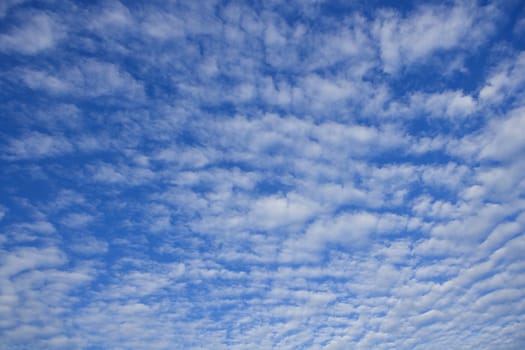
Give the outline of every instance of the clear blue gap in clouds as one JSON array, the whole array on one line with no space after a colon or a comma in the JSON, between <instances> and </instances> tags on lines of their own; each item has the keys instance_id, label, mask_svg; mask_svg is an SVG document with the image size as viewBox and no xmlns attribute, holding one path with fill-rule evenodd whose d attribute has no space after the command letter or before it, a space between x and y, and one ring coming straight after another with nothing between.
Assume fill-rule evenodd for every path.
<instances>
[{"instance_id":1,"label":"clear blue gap in clouds","mask_svg":"<svg viewBox=\"0 0 525 350\"><path fill-rule=\"evenodd\" d=\"M0 345L6 349L441 349L445 348L514 350L525 347L525 259L525 178L525 105L525 10L521 1L407 2L380 1L246 2L235 1L163 2L51 2L5 1L0 6Z\"/></svg>"}]
</instances>

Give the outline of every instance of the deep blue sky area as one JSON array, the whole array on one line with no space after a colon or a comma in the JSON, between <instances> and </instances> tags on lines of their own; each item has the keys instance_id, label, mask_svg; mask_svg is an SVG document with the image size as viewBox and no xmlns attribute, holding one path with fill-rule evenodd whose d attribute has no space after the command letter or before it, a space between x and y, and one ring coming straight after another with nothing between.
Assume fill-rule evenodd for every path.
<instances>
[{"instance_id":1,"label":"deep blue sky area","mask_svg":"<svg viewBox=\"0 0 525 350\"><path fill-rule=\"evenodd\" d=\"M521 1L123 1L37 1L9 0L0 2L0 349L305 349L516 350L525 348L525 77L525 4Z\"/></svg>"}]
</instances>

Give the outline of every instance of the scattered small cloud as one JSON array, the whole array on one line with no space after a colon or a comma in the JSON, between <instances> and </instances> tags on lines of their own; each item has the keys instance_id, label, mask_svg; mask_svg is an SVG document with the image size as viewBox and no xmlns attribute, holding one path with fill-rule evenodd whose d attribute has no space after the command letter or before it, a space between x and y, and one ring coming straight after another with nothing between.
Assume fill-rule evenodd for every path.
<instances>
[{"instance_id":1,"label":"scattered small cloud","mask_svg":"<svg viewBox=\"0 0 525 350\"><path fill-rule=\"evenodd\" d=\"M292 0L251 3L212 1L143 4L115 1L94 4L10 1L0 3L1 104L0 153L0 337L4 348L73 349L245 349L249 348L310 349L524 349L525 297L524 261L525 235L524 50L520 34L520 4L485 1L419 2L415 4L310 2Z\"/></svg>"}]
</instances>

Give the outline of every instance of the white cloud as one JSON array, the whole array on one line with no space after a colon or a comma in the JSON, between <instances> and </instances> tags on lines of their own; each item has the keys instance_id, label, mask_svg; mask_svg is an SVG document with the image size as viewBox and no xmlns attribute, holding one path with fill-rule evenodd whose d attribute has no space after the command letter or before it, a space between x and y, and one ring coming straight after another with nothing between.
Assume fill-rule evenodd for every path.
<instances>
[{"instance_id":1,"label":"white cloud","mask_svg":"<svg viewBox=\"0 0 525 350\"><path fill-rule=\"evenodd\" d=\"M519 167L521 163L520 157L518 156L523 147L523 143L520 131L524 122L524 108L520 106L515 108L511 108L507 111L497 117L491 118L483 129L471 134L466 135L459 139L450 139L444 145L447 152L452 155L468 159L476 159L483 162L487 162L494 161L508 163L514 163L514 167Z\"/></svg>"},{"instance_id":2,"label":"white cloud","mask_svg":"<svg viewBox=\"0 0 525 350\"><path fill-rule=\"evenodd\" d=\"M525 142L521 131L525 129L525 107L522 107L510 112L508 117L502 120L496 120L492 121L488 128L486 137L484 141L486 142L482 147L480 154L480 159L491 159L496 160L511 159L522 154L525 149Z\"/></svg>"},{"instance_id":3,"label":"white cloud","mask_svg":"<svg viewBox=\"0 0 525 350\"><path fill-rule=\"evenodd\" d=\"M343 214L335 218L334 220L330 219L320 220L315 222L307 228L305 239L307 245L314 249L322 249L324 244L329 243L343 243L349 245L361 245L367 241L370 235L376 227L378 220L377 216L370 213L362 212L364 213L347 214Z\"/></svg>"},{"instance_id":4,"label":"white cloud","mask_svg":"<svg viewBox=\"0 0 525 350\"><path fill-rule=\"evenodd\" d=\"M136 166L129 166L125 164L119 164L97 163L86 166L87 174L92 181L111 184L123 184L134 185L144 183L150 181L155 177L155 173L146 167Z\"/></svg>"},{"instance_id":5,"label":"white cloud","mask_svg":"<svg viewBox=\"0 0 525 350\"><path fill-rule=\"evenodd\" d=\"M38 53L42 51L54 48L57 44L65 35L63 30L50 15L43 13L26 13L20 21L20 25L14 26L6 33L0 35L0 50L6 52L15 52L30 55Z\"/></svg>"},{"instance_id":6,"label":"white cloud","mask_svg":"<svg viewBox=\"0 0 525 350\"><path fill-rule=\"evenodd\" d=\"M65 216L61 221L62 224L68 227L73 228L77 228L84 227L90 223L94 218L92 215L84 213L70 213Z\"/></svg>"},{"instance_id":7,"label":"white cloud","mask_svg":"<svg viewBox=\"0 0 525 350\"><path fill-rule=\"evenodd\" d=\"M21 78L24 83L31 88L37 90L43 90L53 94L69 94L74 96L90 98L105 96L111 96L120 95L121 99L138 100L143 98L144 91L141 83L137 81L128 73L113 63L108 63L99 61L92 59L81 60L75 65L68 67L62 67L56 71L42 71L31 69L25 69L20 72Z\"/></svg>"},{"instance_id":8,"label":"white cloud","mask_svg":"<svg viewBox=\"0 0 525 350\"><path fill-rule=\"evenodd\" d=\"M110 30L115 30L121 28L132 30L132 26L135 25L133 17L128 8L118 1L109 1L102 4L104 5L102 9L99 9L99 13L91 18L91 21L88 25L94 29L103 31Z\"/></svg>"},{"instance_id":9,"label":"white cloud","mask_svg":"<svg viewBox=\"0 0 525 350\"><path fill-rule=\"evenodd\" d=\"M0 205L0 221L2 221L4 217L8 211L9 210L5 207Z\"/></svg>"},{"instance_id":10,"label":"white cloud","mask_svg":"<svg viewBox=\"0 0 525 350\"><path fill-rule=\"evenodd\" d=\"M141 24L143 31L150 36L157 39L164 40L171 38L178 38L182 37L186 34L184 27L184 21L176 16L168 13L153 12L149 14Z\"/></svg>"},{"instance_id":11,"label":"white cloud","mask_svg":"<svg viewBox=\"0 0 525 350\"><path fill-rule=\"evenodd\" d=\"M287 224L305 221L319 210L318 204L293 193L290 193L285 196L273 196L265 197L255 201L252 206L249 216L255 227L262 229L272 229Z\"/></svg>"},{"instance_id":12,"label":"white cloud","mask_svg":"<svg viewBox=\"0 0 525 350\"><path fill-rule=\"evenodd\" d=\"M380 44L380 53L384 71L388 73L395 73L404 67L427 61L430 55L436 52L467 47L476 47L486 40L491 31L491 24L487 8L478 8L471 1L461 3L455 3L451 6L435 5L422 5L405 17L401 17L397 13L390 11L385 11L374 24L374 34Z\"/></svg>"},{"instance_id":13,"label":"white cloud","mask_svg":"<svg viewBox=\"0 0 525 350\"><path fill-rule=\"evenodd\" d=\"M499 103L518 92L523 90L524 86L524 82L523 77L525 73L525 53L521 52L513 60L505 61L496 68L489 76L486 83L479 92L479 97L482 102L489 104Z\"/></svg>"},{"instance_id":14,"label":"white cloud","mask_svg":"<svg viewBox=\"0 0 525 350\"><path fill-rule=\"evenodd\" d=\"M92 271L86 268L69 269L64 267L67 261L66 254L54 247L41 248L28 247L17 249L9 252L3 251L0 272L0 308L4 317L0 318L0 323L3 329L4 344L9 347L15 347L27 344L37 344L42 345L46 342L51 345L64 344L75 345L79 340L69 335L64 335L64 331L67 327L67 323L61 320L76 301L69 293L92 279Z\"/></svg>"},{"instance_id":15,"label":"white cloud","mask_svg":"<svg viewBox=\"0 0 525 350\"><path fill-rule=\"evenodd\" d=\"M108 251L108 243L102 240L100 240L90 236L81 236L76 242L71 245L71 248L74 252L86 255L92 255L103 254Z\"/></svg>"},{"instance_id":16,"label":"white cloud","mask_svg":"<svg viewBox=\"0 0 525 350\"><path fill-rule=\"evenodd\" d=\"M407 218L397 215L389 213L379 214L368 212L357 212L353 213L345 213L332 217L319 218L306 228L304 235L285 242L285 253L284 260L293 259L317 259L316 255L335 244L343 245L346 249L359 250L371 243L374 235L389 235L396 234L407 227ZM296 250L299 253L291 253Z\"/></svg>"},{"instance_id":17,"label":"white cloud","mask_svg":"<svg viewBox=\"0 0 525 350\"><path fill-rule=\"evenodd\" d=\"M16 228L24 230L27 230L32 231L38 233L48 234L56 232L54 225L49 222L41 220L41 221L32 222L28 223L24 223L16 225Z\"/></svg>"},{"instance_id":18,"label":"white cloud","mask_svg":"<svg viewBox=\"0 0 525 350\"><path fill-rule=\"evenodd\" d=\"M4 278L13 276L25 270L43 267L52 267L59 266L65 263L67 258L62 252L55 248L51 247L40 249L30 247L25 248L20 248L10 252L3 252L2 261L2 266L0 269L0 273Z\"/></svg>"},{"instance_id":19,"label":"white cloud","mask_svg":"<svg viewBox=\"0 0 525 350\"><path fill-rule=\"evenodd\" d=\"M411 107L415 109L416 113L420 110L435 117L460 118L468 116L476 111L476 101L470 96L458 91L448 91L446 92L431 94L416 93L411 96Z\"/></svg>"},{"instance_id":20,"label":"white cloud","mask_svg":"<svg viewBox=\"0 0 525 350\"><path fill-rule=\"evenodd\" d=\"M67 139L59 135L50 135L38 132L32 132L21 135L19 138L12 138L4 148L3 157L9 159L15 160L26 159L34 159L50 157L63 155L69 153L73 150L73 147Z\"/></svg>"}]
</instances>

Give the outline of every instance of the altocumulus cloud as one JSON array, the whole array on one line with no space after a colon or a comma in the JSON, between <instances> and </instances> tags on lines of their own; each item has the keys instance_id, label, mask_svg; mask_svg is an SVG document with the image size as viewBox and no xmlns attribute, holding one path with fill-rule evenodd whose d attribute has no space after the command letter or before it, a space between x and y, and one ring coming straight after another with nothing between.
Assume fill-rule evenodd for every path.
<instances>
[{"instance_id":1,"label":"altocumulus cloud","mask_svg":"<svg viewBox=\"0 0 525 350\"><path fill-rule=\"evenodd\" d=\"M408 1L398 6L388 1L254 1L218 1L154 2L123 1L49 2L3 1L0 6L0 343L1 349L462 349L513 350L525 348L525 79L524 5L518 1Z\"/></svg>"}]
</instances>

